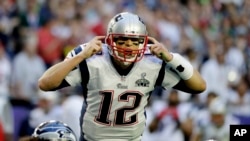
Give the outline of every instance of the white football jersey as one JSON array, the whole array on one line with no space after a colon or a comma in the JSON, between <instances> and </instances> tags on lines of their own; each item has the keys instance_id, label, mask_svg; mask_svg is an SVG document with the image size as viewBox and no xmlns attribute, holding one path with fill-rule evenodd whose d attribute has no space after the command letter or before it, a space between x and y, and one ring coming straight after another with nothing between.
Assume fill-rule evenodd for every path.
<instances>
[{"instance_id":1,"label":"white football jersey","mask_svg":"<svg viewBox=\"0 0 250 141\"><path fill-rule=\"evenodd\" d=\"M178 75L169 69L167 65L163 67L163 61L151 55L145 55L141 61L137 62L126 76L122 76L117 72L112 63L108 51L107 47L104 43L103 46L102 53L92 56L81 63L67 75L65 79L71 86L75 86L81 84L85 90L83 94L85 98L86 105L86 111L83 115L81 120L83 120L81 127L84 134L84 138L90 141L99 141L116 139L117 140L140 140L142 134L145 126L146 117L145 112L145 107L147 104L150 94L153 90L156 83L160 83L164 88L170 88L177 84L180 79ZM70 52L66 58L70 58L74 56L84 49L85 44L84 43Z\"/></svg>"}]
</instances>

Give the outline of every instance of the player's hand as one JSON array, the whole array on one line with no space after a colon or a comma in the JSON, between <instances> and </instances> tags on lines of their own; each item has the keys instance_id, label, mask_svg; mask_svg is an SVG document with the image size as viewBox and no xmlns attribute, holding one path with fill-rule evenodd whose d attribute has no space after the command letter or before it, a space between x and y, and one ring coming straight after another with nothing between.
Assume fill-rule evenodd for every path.
<instances>
[{"instance_id":1,"label":"player's hand","mask_svg":"<svg viewBox=\"0 0 250 141\"><path fill-rule=\"evenodd\" d=\"M163 44L158 42L155 38L151 37L148 37L148 39L154 44L151 44L151 46L149 48L152 54L163 60L167 62L171 60L172 60L173 55L172 57L172 55L168 50Z\"/></svg>"},{"instance_id":2,"label":"player's hand","mask_svg":"<svg viewBox=\"0 0 250 141\"><path fill-rule=\"evenodd\" d=\"M86 44L84 51L83 50L82 54L84 57L86 59L97 53L102 51L102 40L105 39L105 36L97 36L95 37L87 43Z\"/></svg>"}]
</instances>

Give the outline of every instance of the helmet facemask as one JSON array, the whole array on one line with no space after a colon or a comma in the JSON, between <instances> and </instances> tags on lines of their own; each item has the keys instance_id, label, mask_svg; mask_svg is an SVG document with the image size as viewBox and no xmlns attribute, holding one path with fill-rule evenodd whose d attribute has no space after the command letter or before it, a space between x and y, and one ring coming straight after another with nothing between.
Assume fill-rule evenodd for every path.
<instances>
[{"instance_id":1,"label":"helmet facemask","mask_svg":"<svg viewBox=\"0 0 250 141\"><path fill-rule=\"evenodd\" d=\"M108 46L109 44L109 51L110 53L114 58L120 60L118 61L126 62L130 63L137 62L142 59L145 51L146 50L147 36L143 35L133 35L115 34L109 34L109 36L107 37L109 41ZM122 45L119 45L119 42L117 43L118 40L124 42L125 42L130 39L133 45L131 46L137 46L135 47L122 47ZM133 44L135 43L136 45Z\"/></svg>"},{"instance_id":2,"label":"helmet facemask","mask_svg":"<svg viewBox=\"0 0 250 141\"><path fill-rule=\"evenodd\" d=\"M146 27L142 20L136 15L129 13L125 12L117 15L113 18L111 20L109 24L108 29L106 40L106 44L108 45L109 52L111 56L112 56L117 60L121 62L126 65L130 64L134 62L137 62L143 58L147 43L148 40ZM129 45L125 44L128 40L133 43Z\"/></svg>"}]
</instances>

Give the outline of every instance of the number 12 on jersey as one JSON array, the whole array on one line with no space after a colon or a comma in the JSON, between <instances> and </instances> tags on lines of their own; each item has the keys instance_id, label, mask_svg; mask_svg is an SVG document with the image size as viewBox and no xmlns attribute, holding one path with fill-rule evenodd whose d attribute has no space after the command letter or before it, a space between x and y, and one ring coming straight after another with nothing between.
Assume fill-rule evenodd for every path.
<instances>
[{"instance_id":1,"label":"number 12 on jersey","mask_svg":"<svg viewBox=\"0 0 250 141\"><path fill-rule=\"evenodd\" d=\"M134 112L137 107L139 107L143 94L140 93L136 91L126 91L118 96L118 102L129 102L133 97L133 105L131 106L125 106L115 110L114 123L111 122L109 118L110 111L112 106L114 91L101 91L100 94L102 97L102 99L100 105L99 112L98 116L95 117L95 122L96 122L103 125L112 126L126 126L134 124L138 122L137 120L138 118L138 113L134 113L132 116L128 117L128 120L126 120L126 112Z\"/></svg>"}]
</instances>

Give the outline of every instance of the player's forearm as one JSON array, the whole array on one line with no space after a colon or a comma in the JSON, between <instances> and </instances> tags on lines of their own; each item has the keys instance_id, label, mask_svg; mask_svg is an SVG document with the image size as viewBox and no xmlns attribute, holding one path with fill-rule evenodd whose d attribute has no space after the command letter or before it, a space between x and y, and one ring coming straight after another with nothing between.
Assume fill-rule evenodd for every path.
<instances>
[{"instance_id":1,"label":"player's forearm","mask_svg":"<svg viewBox=\"0 0 250 141\"><path fill-rule=\"evenodd\" d=\"M174 86L173 88L180 90L187 93L194 94L198 94L204 91L205 91L206 87L206 82L205 84L204 78L203 80L197 70L192 70L194 71L192 77L186 80L184 80L182 79L179 83Z\"/></svg>"},{"instance_id":2,"label":"player's forearm","mask_svg":"<svg viewBox=\"0 0 250 141\"><path fill-rule=\"evenodd\" d=\"M84 57L80 56L81 55L77 55L74 57L59 63L53 66L46 71L40 78L38 82L38 85L41 90L48 91L53 89L59 86L63 80L68 74L69 72L75 68L78 64L84 60Z\"/></svg>"},{"instance_id":3,"label":"player's forearm","mask_svg":"<svg viewBox=\"0 0 250 141\"><path fill-rule=\"evenodd\" d=\"M193 67L190 62L180 55L176 53L173 53L173 55L169 62L168 60L167 63L180 77L183 81L183 85L184 84L186 89L184 91L183 87L182 87L177 88L186 92L193 93L198 93L203 92L206 88L206 84L204 80L201 76L199 72L195 69Z\"/></svg>"},{"instance_id":4,"label":"player's forearm","mask_svg":"<svg viewBox=\"0 0 250 141\"><path fill-rule=\"evenodd\" d=\"M185 82L187 85L189 87L195 91L199 93L205 91L206 87L206 83L205 81L197 70L194 70L194 72L191 78L185 81Z\"/></svg>"}]
</instances>

